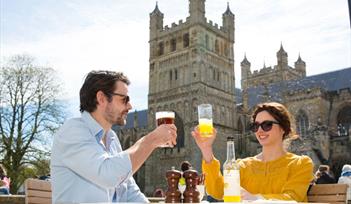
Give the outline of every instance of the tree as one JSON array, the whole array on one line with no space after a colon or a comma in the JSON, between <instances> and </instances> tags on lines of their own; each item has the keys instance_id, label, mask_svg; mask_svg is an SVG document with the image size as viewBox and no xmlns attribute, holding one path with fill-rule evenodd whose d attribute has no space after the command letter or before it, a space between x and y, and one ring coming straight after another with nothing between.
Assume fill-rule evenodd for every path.
<instances>
[{"instance_id":1,"label":"tree","mask_svg":"<svg viewBox=\"0 0 351 204\"><path fill-rule=\"evenodd\" d=\"M0 161L6 169L8 175L11 179L11 192L16 193L19 187L23 182L25 178L23 179L24 171L27 167L33 165L37 159L43 160L43 155L48 158L50 151L49 146L54 131L63 123L65 116L63 108L57 98L62 93L54 70L51 68L34 65L34 58L27 55L15 55L6 60L4 65L1 65L0 74Z\"/></svg>"}]
</instances>

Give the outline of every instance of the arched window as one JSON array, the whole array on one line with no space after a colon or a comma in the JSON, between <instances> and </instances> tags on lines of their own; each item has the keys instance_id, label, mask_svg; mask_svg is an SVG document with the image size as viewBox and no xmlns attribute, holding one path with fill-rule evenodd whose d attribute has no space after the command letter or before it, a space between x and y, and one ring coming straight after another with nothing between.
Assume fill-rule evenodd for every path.
<instances>
[{"instance_id":1,"label":"arched window","mask_svg":"<svg viewBox=\"0 0 351 204\"><path fill-rule=\"evenodd\" d=\"M237 143L238 150L237 150L240 154L244 154L242 153L246 152L246 147L244 135L243 124L241 120L239 119L237 122L238 131L239 133L237 134L238 140L238 145Z\"/></svg>"},{"instance_id":2,"label":"arched window","mask_svg":"<svg viewBox=\"0 0 351 204\"><path fill-rule=\"evenodd\" d=\"M308 133L309 123L308 118L305 112L301 110L298 113L298 114L296 118L297 126L296 124L297 128L297 132L301 138L306 137Z\"/></svg>"},{"instance_id":3,"label":"arched window","mask_svg":"<svg viewBox=\"0 0 351 204\"><path fill-rule=\"evenodd\" d=\"M158 53L159 56L164 54L164 43L162 42L160 42L158 48L159 46Z\"/></svg>"},{"instance_id":4,"label":"arched window","mask_svg":"<svg viewBox=\"0 0 351 204\"><path fill-rule=\"evenodd\" d=\"M337 120L338 134L340 136L349 136L351 131L351 106L347 106L343 108L342 108L339 112L337 116Z\"/></svg>"},{"instance_id":5,"label":"arched window","mask_svg":"<svg viewBox=\"0 0 351 204\"><path fill-rule=\"evenodd\" d=\"M171 52L175 51L176 49L176 39L174 38L172 39L171 40Z\"/></svg>"},{"instance_id":6,"label":"arched window","mask_svg":"<svg viewBox=\"0 0 351 204\"><path fill-rule=\"evenodd\" d=\"M169 73L169 79L171 82L172 78L172 70L170 70Z\"/></svg>"},{"instance_id":7,"label":"arched window","mask_svg":"<svg viewBox=\"0 0 351 204\"><path fill-rule=\"evenodd\" d=\"M179 79L178 78L178 72L176 68L175 70L175 80Z\"/></svg>"},{"instance_id":8,"label":"arched window","mask_svg":"<svg viewBox=\"0 0 351 204\"><path fill-rule=\"evenodd\" d=\"M184 125L183 119L181 118L179 114L175 111L174 110L175 114L175 124L177 128L177 142L176 146L179 153L180 149L180 148L184 147L185 136Z\"/></svg>"},{"instance_id":9,"label":"arched window","mask_svg":"<svg viewBox=\"0 0 351 204\"><path fill-rule=\"evenodd\" d=\"M205 46L207 50L209 47L209 37L206 33L205 38Z\"/></svg>"},{"instance_id":10,"label":"arched window","mask_svg":"<svg viewBox=\"0 0 351 204\"><path fill-rule=\"evenodd\" d=\"M189 47L189 33L187 33L183 35L183 46L184 48Z\"/></svg>"},{"instance_id":11,"label":"arched window","mask_svg":"<svg viewBox=\"0 0 351 204\"><path fill-rule=\"evenodd\" d=\"M215 52L218 53L219 53L219 44L217 38L215 41Z\"/></svg>"}]
</instances>

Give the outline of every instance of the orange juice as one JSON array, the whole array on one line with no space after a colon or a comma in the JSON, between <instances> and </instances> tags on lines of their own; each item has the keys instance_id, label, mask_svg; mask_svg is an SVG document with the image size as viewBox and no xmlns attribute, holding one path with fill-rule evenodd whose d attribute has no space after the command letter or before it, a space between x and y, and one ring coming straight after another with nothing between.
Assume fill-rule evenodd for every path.
<instances>
[{"instance_id":1,"label":"orange juice","mask_svg":"<svg viewBox=\"0 0 351 204\"><path fill-rule=\"evenodd\" d=\"M241 196L224 196L224 202L241 202Z\"/></svg>"},{"instance_id":2,"label":"orange juice","mask_svg":"<svg viewBox=\"0 0 351 204\"><path fill-rule=\"evenodd\" d=\"M224 202L239 202L241 201L241 197L240 176L240 168L235 159L235 154L234 137L227 137L227 159L223 165L223 169L224 189Z\"/></svg>"},{"instance_id":3,"label":"orange juice","mask_svg":"<svg viewBox=\"0 0 351 204\"><path fill-rule=\"evenodd\" d=\"M212 119L210 119L200 118L199 121L199 131L202 137L211 137L213 133L213 126Z\"/></svg>"}]
</instances>

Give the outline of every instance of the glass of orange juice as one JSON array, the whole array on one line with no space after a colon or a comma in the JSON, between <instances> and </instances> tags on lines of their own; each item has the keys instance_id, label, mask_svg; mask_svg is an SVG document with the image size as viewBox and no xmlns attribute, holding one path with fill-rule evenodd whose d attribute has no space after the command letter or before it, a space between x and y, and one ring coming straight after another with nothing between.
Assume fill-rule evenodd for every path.
<instances>
[{"instance_id":1,"label":"glass of orange juice","mask_svg":"<svg viewBox=\"0 0 351 204\"><path fill-rule=\"evenodd\" d=\"M203 137L211 137L213 133L213 129L212 110L212 105L210 104L200 104L198 107L198 111L199 129L200 135Z\"/></svg>"}]
</instances>

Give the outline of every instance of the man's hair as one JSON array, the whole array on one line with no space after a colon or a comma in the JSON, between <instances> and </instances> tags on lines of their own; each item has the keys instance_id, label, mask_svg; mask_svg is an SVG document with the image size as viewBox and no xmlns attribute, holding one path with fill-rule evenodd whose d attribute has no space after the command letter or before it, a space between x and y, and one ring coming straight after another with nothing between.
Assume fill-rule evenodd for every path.
<instances>
[{"instance_id":1,"label":"man's hair","mask_svg":"<svg viewBox=\"0 0 351 204\"><path fill-rule=\"evenodd\" d=\"M129 80L122 72L106 71L102 70L100 71L92 71L88 73L82 86L80 90L80 112L86 111L91 112L95 111L97 107L97 102L96 95L98 91L102 91L108 98L110 102L112 97L111 93L118 87L115 87L117 81L121 81L128 85L131 84Z\"/></svg>"}]
</instances>

